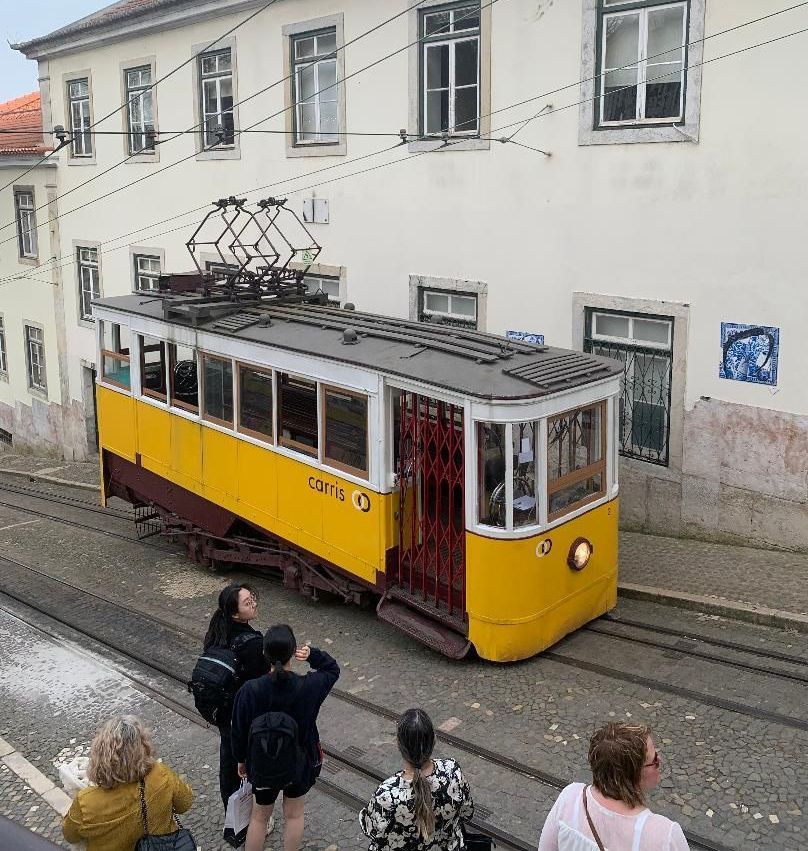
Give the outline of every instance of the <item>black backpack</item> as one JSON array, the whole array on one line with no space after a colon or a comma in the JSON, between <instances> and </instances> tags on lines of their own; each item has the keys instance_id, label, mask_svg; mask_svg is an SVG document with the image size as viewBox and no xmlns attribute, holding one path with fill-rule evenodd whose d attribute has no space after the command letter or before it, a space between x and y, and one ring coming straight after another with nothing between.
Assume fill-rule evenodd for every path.
<instances>
[{"instance_id":1,"label":"black backpack","mask_svg":"<svg viewBox=\"0 0 808 851\"><path fill-rule=\"evenodd\" d=\"M302 781L309 761L300 739L300 731L294 718L279 707L255 718L251 724L248 739L247 772L254 788L282 789ZM294 690L283 702L287 707L293 703L302 689L303 678L299 677ZM277 703L273 696L270 706Z\"/></svg>"},{"instance_id":2,"label":"black backpack","mask_svg":"<svg viewBox=\"0 0 808 851\"><path fill-rule=\"evenodd\" d=\"M248 642L261 639L260 634L243 634L237 636L228 647L211 647L200 656L193 670L191 680L187 685L189 693L193 694L195 707L205 721L218 726L229 726L231 721L233 702L237 691L243 681L243 671L238 654Z\"/></svg>"}]
</instances>

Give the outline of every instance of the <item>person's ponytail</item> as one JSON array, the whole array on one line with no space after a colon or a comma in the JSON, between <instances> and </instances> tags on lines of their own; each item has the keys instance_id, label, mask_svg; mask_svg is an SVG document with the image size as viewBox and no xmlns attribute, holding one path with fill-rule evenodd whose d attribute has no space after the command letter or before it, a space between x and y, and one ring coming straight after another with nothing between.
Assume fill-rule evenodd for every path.
<instances>
[{"instance_id":1,"label":"person's ponytail","mask_svg":"<svg viewBox=\"0 0 808 851\"><path fill-rule=\"evenodd\" d=\"M278 684L284 682L293 675L284 668L296 651L296 639L291 629L287 624L273 626L268 629L264 638L264 654L266 662L271 666L271 676Z\"/></svg>"},{"instance_id":2,"label":"person's ponytail","mask_svg":"<svg viewBox=\"0 0 808 851\"><path fill-rule=\"evenodd\" d=\"M431 788L427 778L422 773L419 768L414 768L412 786L415 824L421 838L425 843L433 836L435 829L435 816Z\"/></svg>"}]
</instances>

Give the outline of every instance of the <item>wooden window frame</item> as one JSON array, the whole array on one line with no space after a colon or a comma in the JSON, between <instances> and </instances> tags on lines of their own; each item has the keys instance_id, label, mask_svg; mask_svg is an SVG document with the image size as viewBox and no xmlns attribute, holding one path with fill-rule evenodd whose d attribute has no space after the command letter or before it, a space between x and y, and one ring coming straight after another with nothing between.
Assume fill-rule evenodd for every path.
<instances>
[{"instance_id":1,"label":"wooden window frame","mask_svg":"<svg viewBox=\"0 0 808 851\"><path fill-rule=\"evenodd\" d=\"M320 417L322 440L322 450L321 463L335 469L363 479L368 481L370 469L370 407L368 394L350 390L331 384L322 383L320 397ZM326 410L326 394L330 391L365 401L365 445L366 469L358 468L329 458L326 454L326 431L327 425Z\"/></svg>"},{"instance_id":2,"label":"wooden window frame","mask_svg":"<svg viewBox=\"0 0 808 851\"><path fill-rule=\"evenodd\" d=\"M236 431L269 445L275 445L276 409L275 370L269 367L259 366L246 362L236 360L234 376L235 408ZM241 418L242 414L241 407L241 387L240 372L242 368L262 374L269 377L272 390L272 409L270 413L270 427L273 434L267 435L242 425Z\"/></svg>"},{"instance_id":3,"label":"wooden window frame","mask_svg":"<svg viewBox=\"0 0 808 851\"><path fill-rule=\"evenodd\" d=\"M198 391L200 414L204 421L213 423L231 430L234 429L236 404L236 394L234 385L234 360L215 353L198 350L197 366L198 374ZM215 360L225 364L229 363L231 367L231 377L233 416L230 421L212 415L207 412L205 406L205 372L204 365L205 359Z\"/></svg>"},{"instance_id":4,"label":"wooden window frame","mask_svg":"<svg viewBox=\"0 0 808 851\"><path fill-rule=\"evenodd\" d=\"M197 405L193 406L174 398L174 369L176 357L177 343L173 342L166 343L167 349L168 379L167 383L168 399L168 405L198 416L200 416L200 392L201 386L200 373L199 352L192 346L186 347L192 349L197 355L195 362L197 373Z\"/></svg>"},{"instance_id":5,"label":"wooden window frame","mask_svg":"<svg viewBox=\"0 0 808 851\"><path fill-rule=\"evenodd\" d=\"M276 432L276 445L302 454L320 461L320 408L319 401L321 396L318 381L309 377L281 370L274 370L274 400L275 404L274 421ZM281 418L282 408L281 400L282 396L279 383L284 375L297 380L308 382L314 385L316 397L317 427L317 444L313 447L295 440L283 438Z\"/></svg>"},{"instance_id":6,"label":"wooden window frame","mask_svg":"<svg viewBox=\"0 0 808 851\"><path fill-rule=\"evenodd\" d=\"M168 383L166 375L166 370L168 361L167 352L167 343L162 339L143 334L138 334L138 353L140 366L139 385L139 395L143 397L150 398L167 405L168 403ZM162 394L149 388L144 387L145 361L146 346L144 344L144 337L157 340L159 344L163 346L163 356L161 360L163 367L163 378L166 389L166 393Z\"/></svg>"},{"instance_id":7,"label":"wooden window frame","mask_svg":"<svg viewBox=\"0 0 808 851\"><path fill-rule=\"evenodd\" d=\"M601 460L570 472L559 478L551 480L548 471L547 478L548 522L552 522L604 497L608 489L606 463L607 458L608 438L607 403L605 399L594 403L585 404L547 417L547 451L549 456L549 434L552 422L567 417L574 413L594 409L600 409L601 451ZM553 512L549 512L551 498L554 493L597 475L601 473L601 489L597 492Z\"/></svg>"},{"instance_id":8,"label":"wooden window frame","mask_svg":"<svg viewBox=\"0 0 808 851\"><path fill-rule=\"evenodd\" d=\"M99 373L101 382L104 384L117 387L131 394L131 358L132 336L130 331L129 354L103 348L104 332L104 326L108 324L113 327L118 326L118 336L120 339L120 332L121 324L103 320L101 324L100 333L100 338L102 345L100 348L100 356ZM119 381L106 375L104 367L104 358L107 357L121 363L126 363L130 365L130 382L128 386ZM115 333L113 329L112 333L114 338Z\"/></svg>"}]
</instances>

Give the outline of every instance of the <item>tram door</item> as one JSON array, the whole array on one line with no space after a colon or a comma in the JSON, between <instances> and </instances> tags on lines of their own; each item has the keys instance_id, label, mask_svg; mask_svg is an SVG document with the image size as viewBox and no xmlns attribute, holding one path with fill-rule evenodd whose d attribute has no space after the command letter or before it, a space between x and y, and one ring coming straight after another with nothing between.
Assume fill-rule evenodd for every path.
<instances>
[{"instance_id":1,"label":"tram door","mask_svg":"<svg viewBox=\"0 0 808 851\"><path fill-rule=\"evenodd\" d=\"M440 610L441 615L462 621L465 611L464 460L464 421L462 408L422 395L400 391L397 407L398 471L400 498L400 512L398 561L388 567L388 583L420 605Z\"/></svg>"}]
</instances>

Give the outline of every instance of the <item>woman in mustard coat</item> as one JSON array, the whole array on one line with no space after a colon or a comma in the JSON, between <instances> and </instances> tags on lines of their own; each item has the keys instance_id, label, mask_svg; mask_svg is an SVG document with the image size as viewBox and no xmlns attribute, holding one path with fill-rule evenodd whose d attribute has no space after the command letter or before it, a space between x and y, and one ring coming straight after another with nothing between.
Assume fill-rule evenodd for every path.
<instances>
[{"instance_id":1,"label":"woman in mustard coat","mask_svg":"<svg viewBox=\"0 0 808 851\"><path fill-rule=\"evenodd\" d=\"M156 760L150 734L138 717L126 715L113 718L103 725L92 742L87 770L87 777L94 785L79 791L63 821L63 831L66 841L73 843L85 840L87 851L133 851L136 842L144 835L140 799L140 783L143 779L150 834L168 834L178 829L172 812L183 813L190 808L194 792L171 769Z\"/></svg>"}]
</instances>

